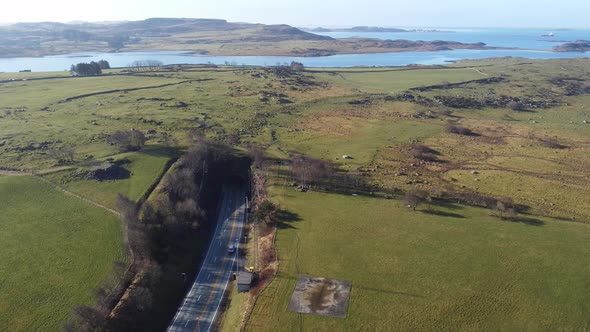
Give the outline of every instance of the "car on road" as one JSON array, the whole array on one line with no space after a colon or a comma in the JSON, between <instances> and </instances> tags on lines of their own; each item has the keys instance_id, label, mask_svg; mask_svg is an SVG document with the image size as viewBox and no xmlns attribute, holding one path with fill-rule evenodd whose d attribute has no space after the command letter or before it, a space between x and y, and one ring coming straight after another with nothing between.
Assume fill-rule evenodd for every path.
<instances>
[{"instance_id":1,"label":"car on road","mask_svg":"<svg viewBox=\"0 0 590 332\"><path fill-rule=\"evenodd\" d=\"M231 254L233 254L234 253L236 249L234 245L230 245L228 249L228 253Z\"/></svg>"}]
</instances>

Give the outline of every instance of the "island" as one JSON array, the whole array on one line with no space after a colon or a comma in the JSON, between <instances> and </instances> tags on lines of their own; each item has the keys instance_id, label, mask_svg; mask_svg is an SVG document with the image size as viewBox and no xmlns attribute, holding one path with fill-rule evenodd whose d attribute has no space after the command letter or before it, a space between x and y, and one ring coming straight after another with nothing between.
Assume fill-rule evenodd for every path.
<instances>
[{"instance_id":1,"label":"island","mask_svg":"<svg viewBox=\"0 0 590 332\"><path fill-rule=\"evenodd\" d=\"M244 23L235 23L220 19L162 18L153 18L140 21L90 23L80 22L66 24L50 22L36 23L20 23L0 27L0 57L6 58L17 57L32 57L87 52L174 51L184 51L202 55L231 55L292 56L311 57L344 54L377 53L419 51L436 51L458 49L499 49L480 43L462 43L454 41L412 41L400 39L388 40L355 37L338 39L306 31L287 25L271 25ZM369 27L354 27L349 31L362 32L401 32L406 30L391 28Z\"/></svg>"},{"instance_id":2,"label":"island","mask_svg":"<svg viewBox=\"0 0 590 332\"><path fill-rule=\"evenodd\" d=\"M584 40L577 40L577 41L565 43L560 45L553 48L553 51L558 52L583 52L590 51L590 41Z\"/></svg>"}]
</instances>

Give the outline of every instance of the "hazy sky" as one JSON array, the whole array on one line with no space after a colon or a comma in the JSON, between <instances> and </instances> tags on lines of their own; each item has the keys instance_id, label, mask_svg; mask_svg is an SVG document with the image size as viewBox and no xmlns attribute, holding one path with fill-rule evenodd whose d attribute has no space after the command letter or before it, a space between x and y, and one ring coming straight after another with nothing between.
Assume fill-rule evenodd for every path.
<instances>
[{"instance_id":1,"label":"hazy sky","mask_svg":"<svg viewBox=\"0 0 590 332\"><path fill-rule=\"evenodd\" d=\"M135 20L153 17L175 17L222 18L232 21L267 23L283 23L299 26L339 26L362 25L397 26L486 27L590 27L590 0L398 0L295 0L137 0L0 0L0 22L37 21L74 21Z\"/></svg>"}]
</instances>

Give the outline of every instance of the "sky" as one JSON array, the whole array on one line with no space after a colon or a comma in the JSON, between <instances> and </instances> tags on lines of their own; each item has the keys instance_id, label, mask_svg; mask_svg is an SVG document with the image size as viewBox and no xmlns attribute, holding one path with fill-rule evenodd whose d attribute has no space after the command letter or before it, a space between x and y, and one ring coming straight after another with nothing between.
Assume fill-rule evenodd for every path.
<instances>
[{"instance_id":1,"label":"sky","mask_svg":"<svg viewBox=\"0 0 590 332\"><path fill-rule=\"evenodd\" d=\"M590 0L403 0L282 0L101 0L97 1L77 0L0 0L0 23L52 21L60 22L81 21L105 21L138 20L155 17L223 18L229 21L272 24L285 24L308 27L323 26L329 27L362 25L396 27L514 27L569 28L590 28Z\"/></svg>"}]
</instances>

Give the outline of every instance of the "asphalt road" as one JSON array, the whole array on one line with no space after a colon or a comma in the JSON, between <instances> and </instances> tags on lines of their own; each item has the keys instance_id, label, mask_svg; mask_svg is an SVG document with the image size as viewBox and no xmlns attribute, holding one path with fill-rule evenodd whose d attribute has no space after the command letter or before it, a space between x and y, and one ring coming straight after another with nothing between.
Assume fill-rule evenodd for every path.
<instances>
[{"instance_id":1,"label":"asphalt road","mask_svg":"<svg viewBox=\"0 0 590 332\"><path fill-rule=\"evenodd\" d=\"M237 186L225 186L222 202L215 231L201 268L193 284L168 329L169 332L186 331L198 331L205 332L214 330L213 324L218 314L220 305L233 273L241 268L239 249L231 254L227 252L230 245L239 243L246 218L246 195L245 188Z\"/></svg>"}]
</instances>

